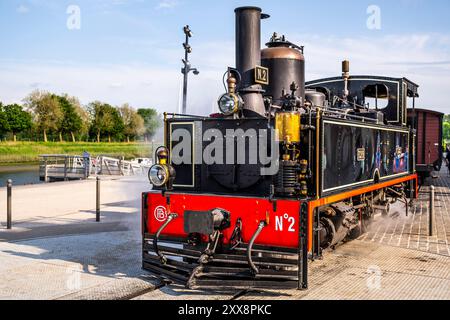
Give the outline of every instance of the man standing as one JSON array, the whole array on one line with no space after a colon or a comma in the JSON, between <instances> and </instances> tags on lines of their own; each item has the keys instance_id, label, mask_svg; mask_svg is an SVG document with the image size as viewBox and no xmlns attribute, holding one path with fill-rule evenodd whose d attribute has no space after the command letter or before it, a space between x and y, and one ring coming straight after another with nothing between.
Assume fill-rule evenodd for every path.
<instances>
[{"instance_id":1,"label":"man standing","mask_svg":"<svg viewBox=\"0 0 450 320\"><path fill-rule=\"evenodd\" d=\"M85 151L83 153L84 164L85 176L86 180L89 177L90 173L91 157L89 152Z\"/></svg>"},{"instance_id":2,"label":"man standing","mask_svg":"<svg viewBox=\"0 0 450 320\"><path fill-rule=\"evenodd\" d=\"M448 174L450 177L450 145L447 145L446 150L446 155L445 160L448 170Z\"/></svg>"}]
</instances>

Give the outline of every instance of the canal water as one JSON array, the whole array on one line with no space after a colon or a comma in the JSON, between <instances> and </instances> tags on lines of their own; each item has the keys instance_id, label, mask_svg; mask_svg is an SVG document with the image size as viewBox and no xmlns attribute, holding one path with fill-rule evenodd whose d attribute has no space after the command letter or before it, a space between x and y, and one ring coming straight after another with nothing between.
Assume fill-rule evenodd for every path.
<instances>
[{"instance_id":1,"label":"canal water","mask_svg":"<svg viewBox=\"0 0 450 320\"><path fill-rule=\"evenodd\" d=\"M0 187L5 186L8 179L12 179L14 185L21 185L38 184L42 183L39 178L39 165L17 165L15 166L0 166Z\"/></svg>"}]
</instances>

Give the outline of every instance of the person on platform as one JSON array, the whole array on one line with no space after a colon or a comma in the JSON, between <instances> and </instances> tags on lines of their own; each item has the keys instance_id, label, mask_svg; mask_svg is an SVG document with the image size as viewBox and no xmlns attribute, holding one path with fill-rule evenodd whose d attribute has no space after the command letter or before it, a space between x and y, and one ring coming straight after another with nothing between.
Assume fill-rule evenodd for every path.
<instances>
[{"instance_id":1,"label":"person on platform","mask_svg":"<svg viewBox=\"0 0 450 320\"><path fill-rule=\"evenodd\" d=\"M446 150L446 155L445 160L448 170L448 174L450 177L450 145L447 145Z\"/></svg>"},{"instance_id":2,"label":"person on platform","mask_svg":"<svg viewBox=\"0 0 450 320\"><path fill-rule=\"evenodd\" d=\"M85 177L88 178L90 174L90 171L91 157L90 153L86 151L84 151L83 154L84 161Z\"/></svg>"}]
</instances>

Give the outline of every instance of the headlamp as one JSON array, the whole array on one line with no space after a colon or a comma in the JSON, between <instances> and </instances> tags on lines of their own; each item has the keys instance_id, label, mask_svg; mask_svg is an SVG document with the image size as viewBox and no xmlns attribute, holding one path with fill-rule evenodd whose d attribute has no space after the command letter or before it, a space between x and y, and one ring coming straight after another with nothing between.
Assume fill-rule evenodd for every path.
<instances>
[{"instance_id":1,"label":"headlamp","mask_svg":"<svg viewBox=\"0 0 450 320\"><path fill-rule=\"evenodd\" d=\"M219 108L220 112L224 114L225 115L231 115L235 113L239 110L241 104L241 100L239 96L233 93L226 93L219 98L218 103Z\"/></svg>"},{"instance_id":2,"label":"headlamp","mask_svg":"<svg viewBox=\"0 0 450 320\"><path fill-rule=\"evenodd\" d=\"M155 187L160 188L164 186L167 190L171 190L176 174L175 170L169 163L169 151L166 147L162 146L156 150L155 155L157 160L157 164L153 165L150 169L148 173L148 177L151 184Z\"/></svg>"},{"instance_id":3,"label":"headlamp","mask_svg":"<svg viewBox=\"0 0 450 320\"><path fill-rule=\"evenodd\" d=\"M168 167L164 165L156 164L151 167L149 171L149 177L150 183L156 187L161 187L165 185L169 180L169 172Z\"/></svg>"}]
</instances>

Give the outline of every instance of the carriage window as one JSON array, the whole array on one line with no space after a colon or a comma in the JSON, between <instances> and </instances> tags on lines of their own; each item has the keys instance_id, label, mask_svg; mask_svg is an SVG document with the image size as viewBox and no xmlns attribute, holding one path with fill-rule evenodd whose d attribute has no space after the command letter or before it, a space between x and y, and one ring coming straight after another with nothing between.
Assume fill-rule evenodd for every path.
<instances>
[{"instance_id":1,"label":"carriage window","mask_svg":"<svg viewBox=\"0 0 450 320\"><path fill-rule=\"evenodd\" d=\"M418 87L413 85L409 89L405 83L404 88L404 100L406 101L404 105L404 112L407 116L407 120L405 124L412 125L416 128L417 128L417 120L416 113L412 111L413 110L417 107L416 103L416 99L420 97L417 91ZM414 119L414 123L412 123L413 118ZM411 109L411 113L409 111Z\"/></svg>"},{"instance_id":2,"label":"carriage window","mask_svg":"<svg viewBox=\"0 0 450 320\"><path fill-rule=\"evenodd\" d=\"M363 89L363 93L364 103L368 108L378 110L383 109L387 107L389 103L389 90L387 86L383 84L375 84L373 85L369 85Z\"/></svg>"}]
</instances>

